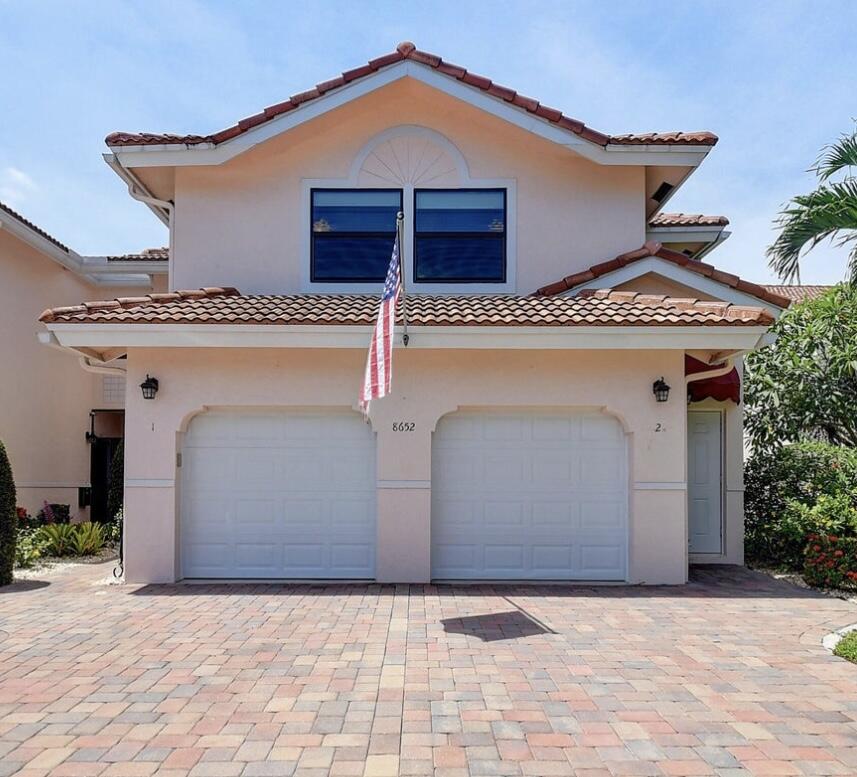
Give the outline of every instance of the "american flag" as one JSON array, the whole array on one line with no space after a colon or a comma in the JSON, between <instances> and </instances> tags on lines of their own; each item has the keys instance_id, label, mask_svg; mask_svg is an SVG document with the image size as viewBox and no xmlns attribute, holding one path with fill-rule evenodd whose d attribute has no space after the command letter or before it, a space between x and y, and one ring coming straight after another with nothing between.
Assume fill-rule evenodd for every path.
<instances>
[{"instance_id":1,"label":"american flag","mask_svg":"<svg viewBox=\"0 0 857 777\"><path fill-rule=\"evenodd\" d=\"M390 392L391 386L393 336L397 302L402 289L399 262L399 238L397 233L391 259L385 281L375 328L369 348L360 405L364 413L368 413L370 400L383 397Z\"/></svg>"}]
</instances>

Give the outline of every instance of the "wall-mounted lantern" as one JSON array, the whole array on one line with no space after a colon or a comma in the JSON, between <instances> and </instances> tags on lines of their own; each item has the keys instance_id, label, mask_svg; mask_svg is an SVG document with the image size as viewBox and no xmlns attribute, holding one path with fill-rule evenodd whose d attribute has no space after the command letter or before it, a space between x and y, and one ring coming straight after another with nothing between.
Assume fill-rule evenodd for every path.
<instances>
[{"instance_id":1,"label":"wall-mounted lantern","mask_svg":"<svg viewBox=\"0 0 857 777\"><path fill-rule=\"evenodd\" d=\"M670 390L670 386L665 381L663 377L655 381L652 388L656 401L660 403L668 401Z\"/></svg>"},{"instance_id":2,"label":"wall-mounted lantern","mask_svg":"<svg viewBox=\"0 0 857 777\"><path fill-rule=\"evenodd\" d=\"M147 373L146 379L139 385L142 391L143 399L150 400L154 399L159 387L158 379L150 377Z\"/></svg>"}]
</instances>

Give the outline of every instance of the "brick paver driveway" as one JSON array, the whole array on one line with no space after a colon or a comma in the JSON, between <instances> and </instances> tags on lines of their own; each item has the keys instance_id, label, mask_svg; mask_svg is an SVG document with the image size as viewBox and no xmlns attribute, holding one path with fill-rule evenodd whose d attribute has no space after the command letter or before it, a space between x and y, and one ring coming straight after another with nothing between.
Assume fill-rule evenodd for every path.
<instances>
[{"instance_id":1,"label":"brick paver driveway","mask_svg":"<svg viewBox=\"0 0 857 777\"><path fill-rule=\"evenodd\" d=\"M857 667L827 654L819 644L824 632L857 620L857 608L743 571L696 570L692 584L677 588L477 586L473 587L256 585L105 586L110 566L100 565L46 578L47 586L19 583L0 592L0 774L43 775L438 775L720 775L857 774Z\"/></svg>"}]
</instances>

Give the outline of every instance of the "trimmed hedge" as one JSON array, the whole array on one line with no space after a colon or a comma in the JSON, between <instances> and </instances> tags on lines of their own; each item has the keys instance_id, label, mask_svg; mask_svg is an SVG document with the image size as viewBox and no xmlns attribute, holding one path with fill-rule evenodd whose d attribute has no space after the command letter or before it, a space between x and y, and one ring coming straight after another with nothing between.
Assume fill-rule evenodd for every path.
<instances>
[{"instance_id":1,"label":"trimmed hedge","mask_svg":"<svg viewBox=\"0 0 857 777\"><path fill-rule=\"evenodd\" d=\"M773 451L755 452L745 464L745 549L748 560L788 567L796 571L802 568L807 534L833 534L844 530L835 523L842 512L841 505L857 507L857 450L821 442L802 442L781 447Z\"/></svg>"},{"instance_id":2,"label":"trimmed hedge","mask_svg":"<svg viewBox=\"0 0 857 777\"><path fill-rule=\"evenodd\" d=\"M0 440L0 586L7 585L13 581L13 570L16 555L17 531L16 492L10 464L4 444Z\"/></svg>"}]
</instances>

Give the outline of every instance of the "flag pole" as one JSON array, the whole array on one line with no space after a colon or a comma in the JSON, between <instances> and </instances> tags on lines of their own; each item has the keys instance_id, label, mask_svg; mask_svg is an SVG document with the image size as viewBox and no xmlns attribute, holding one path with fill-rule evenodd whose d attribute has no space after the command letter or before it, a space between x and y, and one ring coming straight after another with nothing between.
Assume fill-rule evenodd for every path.
<instances>
[{"instance_id":1,"label":"flag pole","mask_svg":"<svg viewBox=\"0 0 857 777\"><path fill-rule=\"evenodd\" d=\"M409 342L407 308L407 301L404 254L404 215L402 211L399 211L396 216L397 224L397 236L399 248L399 270L401 287L402 301L403 333L403 344L406 348Z\"/></svg>"}]
</instances>

